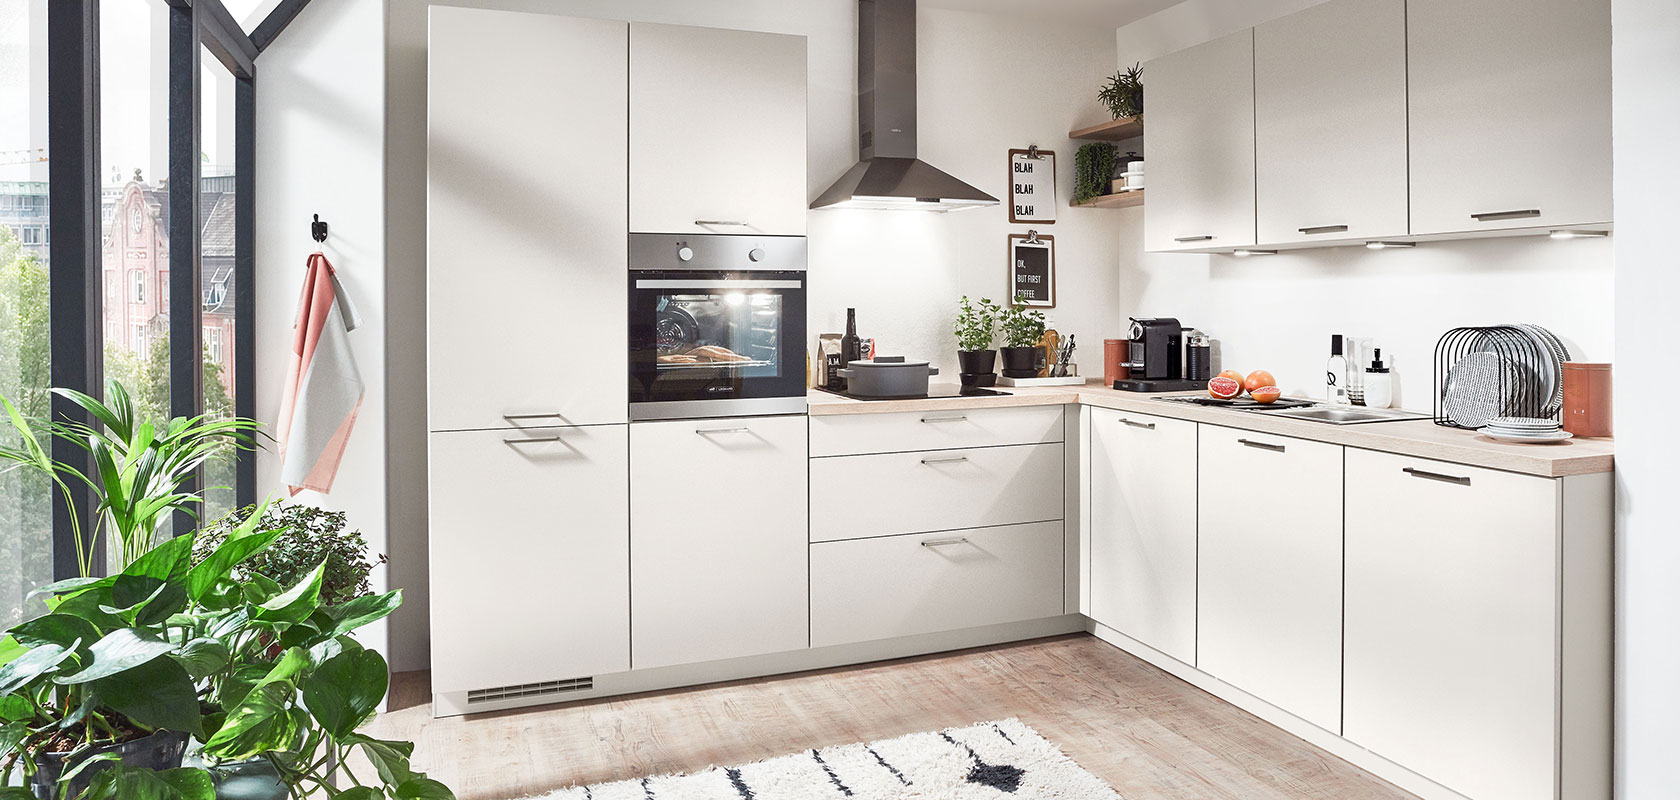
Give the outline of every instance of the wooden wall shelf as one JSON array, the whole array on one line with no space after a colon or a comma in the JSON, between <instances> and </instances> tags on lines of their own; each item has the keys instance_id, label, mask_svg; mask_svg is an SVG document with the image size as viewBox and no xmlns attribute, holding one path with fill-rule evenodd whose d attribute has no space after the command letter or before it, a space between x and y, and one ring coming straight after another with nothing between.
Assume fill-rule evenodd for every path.
<instances>
[{"instance_id":1,"label":"wooden wall shelf","mask_svg":"<svg viewBox=\"0 0 1680 800\"><path fill-rule=\"evenodd\" d=\"M1070 207L1079 208L1125 208L1143 205L1145 190L1140 189L1136 191L1118 193L1100 196L1084 203L1073 203Z\"/></svg>"},{"instance_id":2,"label":"wooden wall shelf","mask_svg":"<svg viewBox=\"0 0 1680 800\"><path fill-rule=\"evenodd\" d=\"M1097 125L1069 132L1069 138L1078 139L1109 141L1118 141L1137 137L1143 135L1143 116L1124 117Z\"/></svg>"}]
</instances>

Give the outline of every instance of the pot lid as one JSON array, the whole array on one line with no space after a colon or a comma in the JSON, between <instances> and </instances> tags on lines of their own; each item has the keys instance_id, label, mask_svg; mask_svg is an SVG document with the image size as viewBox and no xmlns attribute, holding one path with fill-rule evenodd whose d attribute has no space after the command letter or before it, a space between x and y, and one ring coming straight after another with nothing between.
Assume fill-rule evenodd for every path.
<instances>
[{"instance_id":1,"label":"pot lid","mask_svg":"<svg viewBox=\"0 0 1680 800\"><path fill-rule=\"evenodd\" d=\"M930 365L930 361L922 360L911 361L902 356L884 356L869 360L859 360L848 362L847 367L852 369L867 368L893 368L916 367L926 367Z\"/></svg>"}]
</instances>

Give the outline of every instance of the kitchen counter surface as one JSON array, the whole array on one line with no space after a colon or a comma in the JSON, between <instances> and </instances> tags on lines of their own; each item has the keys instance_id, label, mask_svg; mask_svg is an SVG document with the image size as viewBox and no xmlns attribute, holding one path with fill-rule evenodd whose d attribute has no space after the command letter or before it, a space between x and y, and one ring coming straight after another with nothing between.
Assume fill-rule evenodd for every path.
<instances>
[{"instance_id":1,"label":"kitchen counter surface","mask_svg":"<svg viewBox=\"0 0 1680 800\"><path fill-rule=\"evenodd\" d=\"M860 401L813 390L808 393L809 412L812 416L927 411L1043 405L1077 404L1186 420L1329 443L1547 477L1556 477L1612 471L1614 463L1614 439L1576 439L1557 444L1531 445L1500 442L1471 431L1435 425L1431 420L1339 425L1187 404L1163 403L1150 398L1162 396L1123 392L1092 383L1082 386L1033 388L1003 387L1009 396Z\"/></svg>"}]
</instances>

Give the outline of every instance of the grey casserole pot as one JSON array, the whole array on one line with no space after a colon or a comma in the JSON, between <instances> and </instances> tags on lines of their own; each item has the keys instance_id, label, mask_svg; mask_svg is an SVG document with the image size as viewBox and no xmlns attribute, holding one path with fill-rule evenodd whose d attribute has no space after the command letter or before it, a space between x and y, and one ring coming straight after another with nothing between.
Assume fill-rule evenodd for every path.
<instances>
[{"instance_id":1,"label":"grey casserole pot","mask_svg":"<svg viewBox=\"0 0 1680 800\"><path fill-rule=\"evenodd\" d=\"M864 397L888 398L893 397L914 397L927 394L930 376L938 374L937 368L931 367L928 361L907 361L903 356L884 356L869 360L850 361L846 367L837 371L837 376L847 379L847 393Z\"/></svg>"}]
</instances>

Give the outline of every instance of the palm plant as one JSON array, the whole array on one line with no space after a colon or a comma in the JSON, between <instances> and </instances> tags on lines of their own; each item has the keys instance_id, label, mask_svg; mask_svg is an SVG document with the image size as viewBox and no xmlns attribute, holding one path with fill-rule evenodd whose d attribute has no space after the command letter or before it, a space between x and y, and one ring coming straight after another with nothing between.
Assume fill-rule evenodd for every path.
<instances>
[{"instance_id":1,"label":"palm plant","mask_svg":"<svg viewBox=\"0 0 1680 800\"><path fill-rule=\"evenodd\" d=\"M55 388L52 392L74 403L97 422L91 425L75 421L29 420L8 400L0 396L0 403L20 440L17 445L0 444L0 460L42 473L51 480L69 509L79 571L84 576L95 574L91 547L102 535L110 540L119 571L135 561L154 547L160 523L176 510L192 514L203 498L183 488L207 461L236 449L253 448L261 424L248 418L204 416L174 418L161 426L141 419L126 388L112 380L107 386L108 403L71 389ZM52 458L48 444L53 440L65 441L87 451L91 461L90 474ZM96 493L98 518L89 528L75 511L74 492L84 486Z\"/></svg>"}]
</instances>

